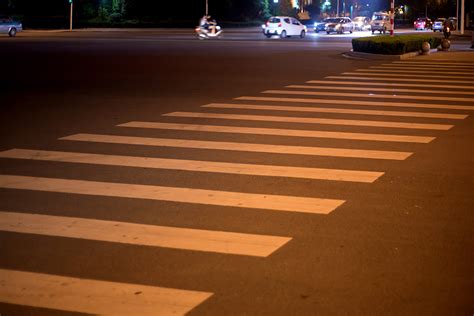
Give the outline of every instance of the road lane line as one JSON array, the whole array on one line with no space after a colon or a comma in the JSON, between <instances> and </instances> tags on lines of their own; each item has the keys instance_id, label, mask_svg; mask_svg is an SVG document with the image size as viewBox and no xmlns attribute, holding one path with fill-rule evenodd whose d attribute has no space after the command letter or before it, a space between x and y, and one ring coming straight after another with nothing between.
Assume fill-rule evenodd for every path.
<instances>
[{"instance_id":1,"label":"road lane line","mask_svg":"<svg viewBox=\"0 0 474 316\"><path fill-rule=\"evenodd\" d=\"M364 78L356 77L334 76L326 77L327 78L344 79L344 81L313 80L308 81L305 83L316 84L321 84L325 85L330 84L347 85L370 86L375 86L398 87L415 87L436 88L440 88L444 90L440 92L444 92L448 94L452 93L457 94L460 89L468 89L472 91L473 87L469 85L470 86L453 85L449 85L441 84L443 85L429 84L408 83L404 83L382 82L384 83L376 82L369 82L351 81L347 81L348 78L359 80L380 80L377 78ZM445 90L449 88L455 90ZM459 93L463 93L462 91ZM468 93L471 94L471 92Z\"/></svg>"},{"instance_id":2,"label":"road lane line","mask_svg":"<svg viewBox=\"0 0 474 316\"><path fill-rule=\"evenodd\" d=\"M245 208L251 208L278 211L296 212L316 214L328 214L345 202L344 200L301 197L264 194L258 194L211 190L171 187L117 183L49 178L6 175L0 175L0 188L40 191L86 195L166 201L186 203L223 206Z\"/></svg>"},{"instance_id":3,"label":"road lane line","mask_svg":"<svg viewBox=\"0 0 474 316\"><path fill-rule=\"evenodd\" d=\"M134 121L127 123L116 125L120 127L139 128L161 129L170 130L202 132L230 133L239 134L266 135L293 137L323 138L361 140L372 141L398 142L419 143L428 143L435 139L435 137L423 136L384 134L357 133L308 130L277 129L267 128L242 127L230 126L204 125L167 123L153 122L140 122Z\"/></svg>"},{"instance_id":4,"label":"road lane line","mask_svg":"<svg viewBox=\"0 0 474 316\"><path fill-rule=\"evenodd\" d=\"M400 79L401 80L411 81L415 80L415 79L411 79L413 75L414 74L403 74L381 73L372 73L350 72L344 72L341 74L346 75L355 75L374 76L395 77ZM428 77L433 78L445 78L442 80L440 79L436 81L429 79L416 79L417 80L415 81L436 82L446 82L446 76L442 75L431 75ZM470 84L474 83L474 77L473 80L452 80L450 77L449 82L452 83L470 83ZM400 78L401 77L409 77L410 79L404 79ZM459 78L460 77L454 77L452 78L459 79ZM467 79L465 78L460 78L461 79ZM394 79L390 79L388 80L392 80Z\"/></svg>"},{"instance_id":5,"label":"road lane line","mask_svg":"<svg viewBox=\"0 0 474 316\"><path fill-rule=\"evenodd\" d=\"M183 112L174 112L165 114L164 116L193 118L209 118L216 119L239 120L257 121L276 122L284 122L314 124L340 125L355 126L362 126L379 127L392 128L415 129L440 130L448 130L453 127L453 125L443 124L435 124L413 123L382 121L360 120L332 119L320 118L297 117L279 116L257 115L230 114L208 113Z\"/></svg>"},{"instance_id":6,"label":"road lane line","mask_svg":"<svg viewBox=\"0 0 474 316\"><path fill-rule=\"evenodd\" d=\"M369 101L340 100L328 99L302 98L292 98L270 97L262 97L244 96L235 98L235 100L254 101L261 101L284 102L306 103L321 104L346 104L355 105L374 106L397 107L427 108L434 109L464 110L474 110L474 106L453 105L431 104L400 102Z\"/></svg>"},{"instance_id":7,"label":"road lane line","mask_svg":"<svg viewBox=\"0 0 474 316\"><path fill-rule=\"evenodd\" d=\"M208 108L242 109L259 110L303 112L320 113L354 114L365 115L387 116L408 117L438 118L445 119L464 119L469 115L460 114L438 113L416 112L389 111L375 110L346 109L338 108L305 107L295 106L277 106L263 105L241 104L217 103L210 103L201 107Z\"/></svg>"},{"instance_id":8,"label":"road lane line","mask_svg":"<svg viewBox=\"0 0 474 316\"><path fill-rule=\"evenodd\" d=\"M393 73L404 73L423 74L440 73L439 69L429 70L420 69L414 70L400 69L394 68L390 68L389 71L385 69L358 69L355 71L360 72L377 72L388 73L386 72ZM462 75L473 76L473 72L448 71L444 70L442 72L443 75ZM464 80L464 77L460 77L463 78Z\"/></svg>"},{"instance_id":9,"label":"road lane line","mask_svg":"<svg viewBox=\"0 0 474 316\"><path fill-rule=\"evenodd\" d=\"M378 80L383 81L392 81L413 82L436 82L441 83L446 82L446 80L438 79L428 79L402 78L382 77L384 78L366 77L362 77L360 73L342 73L346 75L346 76L328 76L324 78L333 79L343 79L366 80L370 80L374 81ZM471 83L473 82L469 81L449 80L450 83L464 83L473 84ZM350 74L355 76L347 76L348 75L349 75ZM472 89L471 85L468 89ZM446 88L449 86L445 86Z\"/></svg>"},{"instance_id":10,"label":"road lane line","mask_svg":"<svg viewBox=\"0 0 474 316\"><path fill-rule=\"evenodd\" d=\"M445 101L466 102L472 102L474 105L474 98L445 97L443 96L427 96L405 95L399 95L363 93L352 93L330 92L304 91L284 90L267 90L260 93L269 94L279 94L302 95L329 96L343 97L360 98L367 98L371 99L375 98L390 99L398 99L421 100Z\"/></svg>"},{"instance_id":11,"label":"road lane line","mask_svg":"<svg viewBox=\"0 0 474 316\"><path fill-rule=\"evenodd\" d=\"M103 281L38 273L27 272L12 270L0 269L0 301L5 303L66 311L99 315L122 316L139 315L143 316L160 315L184 315L213 295L214 293L158 287L146 285Z\"/></svg>"},{"instance_id":12,"label":"road lane line","mask_svg":"<svg viewBox=\"0 0 474 316\"><path fill-rule=\"evenodd\" d=\"M418 93L441 94L455 94L459 95L461 94L470 95L474 95L474 91L447 91L431 90L417 89L413 89L389 88L364 87L354 87L346 86L342 87L338 86L302 85L289 85L284 88L299 89L306 89L329 90L342 90L365 91L377 91L397 93L400 92ZM365 83L362 85L366 86L369 85Z\"/></svg>"},{"instance_id":13,"label":"road lane line","mask_svg":"<svg viewBox=\"0 0 474 316\"><path fill-rule=\"evenodd\" d=\"M146 246L188 250L260 257L267 257L290 241L292 238L276 236L238 233L161 226L138 224L125 222L43 215L8 212L0 211L0 231L5 231L19 233L92 240Z\"/></svg>"},{"instance_id":14,"label":"road lane line","mask_svg":"<svg viewBox=\"0 0 474 316\"><path fill-rule=\"evenodd\" d=\"M17 149L13 149L0 152L0 158L22 159L48 161L119 166L160 169L183 170L195 172L205 172L262 176L297 178L324 180L358 182L371 183L383 175L383 172L379 172L348 170L317 168L292 167L269 165L247 164L173 159L156 158L125 156L105 155L85 153L50 151Z\"/></svg>"},{"instance_id":15,"label":"road lane line","mask_svg":"<svg viewBox=\"0 0 474 316\"><path fill-rule=\"evenodd\" d=\"M295 146L273 145L250 143L223 142L209 141L203 141L176 139L168 139L137 137L91 134L77 134L61 138L63 140L108 143L136 145L165 147L187 148L200 149L225 150L234 151L253 152L283 154L306 155L342 157L376 159L403 160L409 157L412 153L408 152L384 151L336 148L314 147Z\"/></svg>"}]
</instances>

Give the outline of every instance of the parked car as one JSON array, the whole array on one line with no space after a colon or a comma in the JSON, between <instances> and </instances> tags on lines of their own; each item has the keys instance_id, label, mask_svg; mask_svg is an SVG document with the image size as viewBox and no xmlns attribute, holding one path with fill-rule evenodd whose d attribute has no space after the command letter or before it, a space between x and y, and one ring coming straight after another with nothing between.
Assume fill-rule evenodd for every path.
<instances>
[{"instance_id":1,"label":"parked car","mask_svg":"<svg viewBox=\"0 0 474 316\"><path fill-rule=\"evenodd\" d=\"M414 26L415 30L420 30L431 29L432 27L432 21L428 18L419 18L415 21L414 22Z\"/></svg>"},{"instance_id":2,"label":"parked car","mask_svg":"<svg viewBox=\"0 0 474 316\"><path fill-rule=\"evenodd\" d=\"M0 16L0 33L7 34L11 37L12 37L16 36L17 32L23 31L22 30L22 24L19 22L14 20L10 17L6 16Z\"/></svg>"},{"instance_id":3,"label":"parked car","mask_svg":"<svg viewBox=\"0 0 474 316\"><path fill-rule=\"evenodd\" d=\"M443 30L444 24L446 20L445 18L437 18L434 22L432 28L433 32L439 31L440 32L444 31Z\"/></svg>"},{"instance_id":4,"label":"parked car","mask_svg":"<svg viewBox=\"0 0 474 316\"><path fill-rule=\"evenodd\" d=\"M371 29L370 23L370 19L368 17L360 16L359 17L355 17L352 21L354 24L354 26L355 30L362 31L366 31Z\"/></svg>"},{"instance_id":5,"label":"parked car","mask_svg":"<svg viewBox=\"0 0 474 316\"><path fill-rule=\"evenodd\" d=\"M305 37L307 30L306 26L296 19L291 17L285 16L272 16L268 20L262 27L264 35L269 38L273 35L277 35L283 38L290 36L299 36L303 39Z\"/></svg>"},{"instance_id":6,"label":"parked car","mask_svg":"<svg viewBox=\"0 0 474 316\"><path fill-rule=\"evenodd\" d=\"M390 15L386 12L381 12L374 12L370 23L371 27L371 31L373 35L375 31L379 31L379 33L386 33L386 31L390 29Z\"/></svg>"},{"instance_id":7,"label":"parked car","mask_svg":"<svg viewBox=\"0 0 474 316\"><path fill-rule=\"evenodd\" d=\"M335 18L331 18L326 25L326 33L329 34L332 32L337 32L335 33L341 34L345 32L346 31L350 31L348 32L352 33L354 29L354 26L351 19L346 17L339 17Z\"/></svg>"},{"instance_id":8,"label":"parked car","mask_svg":"<svg viewBox=\"0 0 474 316\"><path fill-rule=\"evenodd\" d=\"M326 18L322 20L322 21L314 23L314 29L315 33L320 33L318 32L326 31L326 24L329 22L330 18Z\"/></svg>"}]
</instances>

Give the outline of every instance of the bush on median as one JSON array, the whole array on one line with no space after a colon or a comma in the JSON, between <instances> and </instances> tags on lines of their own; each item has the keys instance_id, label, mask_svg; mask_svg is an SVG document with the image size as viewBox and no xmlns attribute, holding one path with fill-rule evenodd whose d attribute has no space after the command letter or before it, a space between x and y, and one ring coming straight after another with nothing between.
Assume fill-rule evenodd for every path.
<instances>
[{"instance_id":1,"label":"bush on median","mask_svg":"<svg viewBox=\"0 0 474 316\"><path fill-rule=\"evenodd\" d=\"M385 35L381 35L379 36L365 37L352 39L352 43L353 51L378 54L397 55L405 54L406 53L420 51L422 47L422 42L428 42L431 48L437 48L441 43L441 38L428 35L396 35L392 37Z\"/></svg>"}]
</instances>

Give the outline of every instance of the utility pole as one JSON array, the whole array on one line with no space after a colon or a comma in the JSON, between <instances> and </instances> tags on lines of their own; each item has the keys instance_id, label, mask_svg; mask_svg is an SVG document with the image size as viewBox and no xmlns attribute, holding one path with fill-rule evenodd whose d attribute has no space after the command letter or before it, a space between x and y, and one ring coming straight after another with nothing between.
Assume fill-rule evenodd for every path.
<instances>
[{"instance_id":1,"label":"utility pole","mask_svg":"<svg viewBox=\"0 0 474 316\"><path fill-rule=\"evenodd\" d=\"M464 34L465 17L465 0L461 0L461 14L460 12L461 18L460 33L463 34Z\"/></svg>"},{"instance_id":2,"label":"utility pole","mask_svg":"<svg viewBox=\"0 0 474 316\"><path fill-rule=\"evenodd\" d=\"M335 0L337 1L337 9L336 16L339 17L339 0Z\"/></svg>"},{"instance_id":3,"label":"utility pole","mask_svg":"<svg viewBox=\"0 0 474 316\"><path fill-rule=\"evenodd\" d=\"M73 0L69 0L70 6L70 25L69 30L72 31L73 27Z\"/></svg>"},{"instance_id":4,"label":"utility pole","mask_svg":"<svg viewBox=\"0 0 474 316\"><path fill-rule=\"evenodd\" d=\"M205 15L208 16L208 0L206 0Z\"/></svg>"},{"instance_id":5,"label":"utility pole","mask_svg":"<svg viewBox=\"0 0 474 316\"><path fill-rule=\"evenodd\" d=\"M394 15L395 17L394 8L394 0L391 0L390 9L390 36L393 37L394 35Z\"/></svg>"}]
</instances>

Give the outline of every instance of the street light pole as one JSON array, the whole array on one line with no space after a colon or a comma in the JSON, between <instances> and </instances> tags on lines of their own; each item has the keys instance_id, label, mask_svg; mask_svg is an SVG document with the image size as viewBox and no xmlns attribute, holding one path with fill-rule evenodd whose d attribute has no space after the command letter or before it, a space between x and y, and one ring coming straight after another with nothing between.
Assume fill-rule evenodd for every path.
<instances>
[{"instance_id":1,"label":"street light pole","mask_svg":"<svg viewBox=\"0 0 474 316\"><path fill-rule=\"evenodd\" d=\"M337 9L336 16L339 17L339 0L335 0L337 1Z\"/></svg>"},{"instance_id":2,"label":"street light pole","mask_svg":"<svg viewBox=\"0 0 474 316\"><path fill-rule=\"evenodd\" d=\"M69 30L72 31L73 25L73 0L69 0L70 6L70 26Z\"/></svg>"},{"instance_id":3,"label":"street light pole","mask_svg":"<svg viewBox=\"0 0 474 316\"><path fill-rule=\"evenodd\" d=\"M206 4L205 15L208 16L208 0L206 0Z\"/></svg>"}]
</instances>

